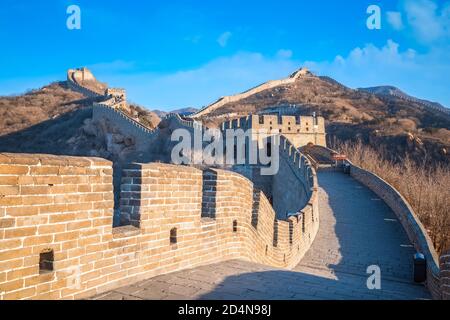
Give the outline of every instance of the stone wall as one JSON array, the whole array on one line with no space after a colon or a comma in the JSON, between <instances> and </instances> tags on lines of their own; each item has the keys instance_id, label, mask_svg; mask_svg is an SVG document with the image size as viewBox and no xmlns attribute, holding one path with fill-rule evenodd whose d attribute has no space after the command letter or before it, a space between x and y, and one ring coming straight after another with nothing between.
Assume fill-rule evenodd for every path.
<instances>
[{"instance_id":1,"label":"stone wall","mask_svg":"<svg viewBox=\"0 0 450 320\"><path fill-rule=\"evenodd\" d=\"M350 161L346 161L350 166L350 175L373 191L393 210L406 232L410 240L414 245L417 251L425 255L427 263L427 281L426 285L435 299L441 298L439 259L431 241L425 229L409 204L397 190L381 178L370 172L353 165Z\"/></svg>"},{"instance_id":2,"label":"stone wall","mask_svg":"<svg viewBox=\"0 0 450 320\"><path fill-rule=\"evenodd\" d=\"M100 90L98 91L91 90L91 89L81 85L80 80L83 80L81 75L87 74L87 81L95 81L95 79L91 73L75 69L69 69L67 73L67 83L69 87L73 90L81 93L88 97L93 98L97 98L103 96L104 96L104 92Z\"/></svg>"},{"instance_id":3,"label":"stone wall","mask_svg":"<svg viewBox=\"0 0 450 320\"><path fill-rule=\"evenodd\" d=\"M294 214L304 207L311 196L311 191L314 187L314 182L315 172L311 168L312 165L305 155L299 152L287 137L281 135L280 139L279 156L279 168L275 175L261 175L261 165L236 165L232 167L232 170L241 174L253 182L254 186L263 191L272 204L278 219L285 219L290 214Z\"/></svg>"},{"instance_id":4,"label":"stone wall","mask_svg":"<svg viewBox=\"0 0 450 320\"><path fill-rule=\"evenodd\" d=\"M161 272L166 272L235 258L239 258L280 267L290 268L296 265L310 246L318 229L318 200L315 192L307 205L300 211L298 216L283 221L276 219L275 213L265 195L259 190L254 188L250 181L237 173L216 169L200 170L196 168L152 163L154 164L137 164L124 171L122 181L121 212L134 228L139 228L142 233L149 235L147 239L149 249L158 254L152 262L164 261ZM169 238L172 229L176 229L177 241L171 244ZM206 209L208 214L202 214Z\"/></svg>"},{"instance_id":5,"label":"stone wall","mask_svg":"<svg viewBox=\"0 0 450 320\"><path fill-rule=\"evenodd\" d=\"M282 136L280 148L280 157L279 170L273 177L272 190L273 202L273 206L278 218L285 219L290 214L296 213L305 206L311 196L311 191L313 187L313 173L309 162L304 155L300 154L287 138Z\"/></svg>"},{"instance_id":6,"label":"stone wall","mask_svg":"<svg viewBox=\"0 0 450 320\"><path fill-rule=\"evenodd\" d=\"M272 135L278 134L283 135L289 139L293 144L297 148L310 144L318 145L326 147L325 121L323 117L274 115L248 115L250 116L243 117L222 123L221 130L232 129L243 129L244 131L252 129L256 140L260 140L257 133L261 130L266 130L267 134Z\"/></svg>"},{"instance_id":7,"label":"stone wall","mask_svg":"<svg viewBox=\"0 0 450 320\"><path fill-rule=\"evenodd\" d=\"M310 246L318 229L318 199L314 189L308 203L296 216L284 221L277 220L270 204L262 192L255 189L250 181L238 174L229 171L211 170L207 173L195 168L162 164L134 165L123 171L121 208L133 225L113 228L113 195L111 163L101 159L34 155L0 154L0 299L77 299L87 297L160 274L233 258L239 258L286 268L295 266ZM214 216L202 217L203 208L213 208Z\"/></svg>"},{"instance_id":8,"label":"stone wall","mask_svg":"<svg viewBox=\"0 0 450 320\"><path fill-rule=\"evenodd\" d=\"M148 150L150 145L152 144L157 137L156 130L151 130L141 124L118 109L110 107L106 104L100 103L94 103L93 110L93 120L97 121L101 119L106 119L115 125L120 131L123 135L134 137L136 149L141 151Z\"/></svg>"},{"instance_id":9,"label":"stone wall","mask_svg":"<svg viewBox=\"0 0 450 320\"><path fill-rule=\"evenodd\" d=\"M440 279L441 289L442 299L445 300L450 300L450 250L448 250L442 254L440 258Z\"/></svg>"},{"instance_id":10,"label":"stone wall","mask_svg":"<svg viewBox=\"0 0 450 320\"><path fill-rule=\"evenodd\" d=\"M215 110L228 103L235 102L246 98L250 96L261 92L265 90L288 84L294 83L299 77L311 77L311 76L306 69L300 69L292 74L287 78L279 80L272 80L264 83L248 90L242 93L230 96L226 96L219 99L215 102L203 108L191 116L193 118L197 118L205 115Z\"/></svg>"},{"instance_id":11,"label":"stone wall","mask_svg":"<svg viewBox=\"0 0 450 320\"><path fill-rule=\"evenodd\" d=\"M73 90L79 92L88 97L93 98L97 98L102 96L102 94L100 94L87 88L83 87L72 81L67 81L68 86Z\"/></svg>"},{"instance_id":12,"label":"stone wall","mask_svg":"<svg viewBox=\"0 0 450 320\"><path fill-rule=\"evenodd\" d=\"M115 276L114 268L109 268L111 259L115 261L118 257L110 256L107 250L112 237L113 200L111 164L103 159L47 156L43 155L0 154L0 299L13 299L32 298L53 299L73 297L96 284ZM40 269L40 257L46 253L54 256L53 271ZM69 288L79 284L80 288Z\"/></svg>"},{"instance_id":13,"label":"stone wall","mask_svg":"<svg viewBox=\"0 0 450 320\"><path fill-rule=\"evenodd\" d=\"M257 165L237 165L232 167L232 171L233 171L242 175L248 179L253 183L254 187L260 190L264 193L271 203L273 198L272 190L273 182L273 175L261 175L261 167Z\"/></svg>"}]
</instances>

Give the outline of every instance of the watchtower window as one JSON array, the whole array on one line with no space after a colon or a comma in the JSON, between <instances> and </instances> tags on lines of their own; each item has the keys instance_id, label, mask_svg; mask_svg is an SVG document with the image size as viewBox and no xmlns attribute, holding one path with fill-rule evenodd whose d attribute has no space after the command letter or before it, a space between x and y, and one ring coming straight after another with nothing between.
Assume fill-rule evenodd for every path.
<instances>
[{"instance_id":1,"label":"watchtower window","mask_svg":"<svg viewBox=\"0 0 450 320\"><path fill-rule=\"evenodd\" d=\"M39 273L43 273L52 272L54 269L54 265L53 267L54 261L54 253L53 249L45 249L40 253L39 258Z\"/></svg>"},{"instance_id":2,"label":"watchtower window","mask_svg":"<svg viewBox=\"0 0 450 320\"><path fill-rule=\"evenodd\" d=\"M267 146L266 153L267 157L271 157L271 142L269 141L267 141L266 148Z\"/></svg>"},{"instance_id":3,"label":"watchtower window","mask_svg":"<svg viewBox=\"0 0 450 320\"><path fill-rule=\"evenodd\" d=\"M291 131L291 127L288 127L288 130Z\"/></svg>"},{"instance_id":4,"label":"watchtower window","mask_svg":"<svg viewBox=\"0 0 450 320\"><path fill-rule=\"evenodd\" d=\"M238 231L237 226L238 228L238 224L237 220L234 220L233 223L233 232L237 232Z\"/></svg>"},{"instance_id":5,"label":"watchtower window","mask_svg":"<svg viewBox=\"0 0 450 320\"><path fill-rule=\"evenodd\" d=\"M264 118L261 116L259 116L259 124L263 124L264 122Z\"/></svg>"},{"instance_id":6,"label":"watchtower window","mask_svg":"<svg viewBox=\"0 0 450 320\"><path fill-rule=\"evenodd\" d=\"M172 228L170 231L170 244L173 245L177 244L177 228Z\"/></svg>"}]
</instances>

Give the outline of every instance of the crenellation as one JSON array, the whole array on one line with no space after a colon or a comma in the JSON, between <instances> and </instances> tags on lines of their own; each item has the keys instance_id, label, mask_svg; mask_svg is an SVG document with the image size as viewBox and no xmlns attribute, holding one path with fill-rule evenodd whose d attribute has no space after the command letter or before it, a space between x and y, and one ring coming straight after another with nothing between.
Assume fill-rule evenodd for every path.
<instances>
[{"instance_id":1,"label":"crenellation","mask_svg":"<svg viewBox=\"0 0 450 320\"><path fill-rule=\"evenodd\" d=\"M325 122L323 117L304 116L268 115L252 115L227 121L225 121L221 126L222 130L233 129L253 130L253 134L258 141L258 131L264 131L270 135L283 135L289 138L295 147L298 148L310 144L326 146Z\"/></svg>"},{"instance_id":2,"label":"crenellation","mask_svg":"<svg viewBox=\"0 0 450 320\"><path fill-rule=\"evenodd\" d=\"M6 219L1 219L2 246L9 246L7 251L0 250L1 260L10 262L0 264L0 287L4 292L1 298L32 299L52 298L71 299L85 297L113 289L121 285L171 271L239 257L253 261L288 267L294 266L310 245L309 241L302 240L298 219L276 222L278 232L274 231L275 214L268 200L262 194L255 200L253 183L232 171L210 170L206 175L199 169L157 163L151 164L134 164L124 170L121 203L122 215L129 215L138 224L112 228L113 205L112 196L111 180L94 184L91 191L80 192L80 186L90 185L88 175L109 176L113 173L110 169L111 164L99 159L80 158L80 162L64 157L46 158L46 166L59 169L49 171L44 175L35 176L36 170L16 173L21 176L29 176L33 178L16 197L29 198L29 192L56 204L37 205L31 216L39 219L28 220L28 224L19 227L21 218L6 213ZM40 251L52 249L54 253L54 270L51 277L40 275L37 263ZM215 208L214 219L205 220L201 214L202 203ZM61 186L57 193L69 201L61 205L49 189ZM318 230L317 222L312 221L306 227L312 234ZM37 156L30 168L39 167L45 156ZM169 241L170 230L176 229L176 243ZM203 186L205 176L209 186L206 198ZM1 155L9 165L14 165L8 155ZM16 207L26 210L29 206L18 203ZM35 180L44 185L31 185ZM70 277L74 272L79 275L74 279ZM46 182L52 182L53 186L44 186ZM80 286L72 287L74 280ZM20 245L24 247L20 250L14 250ZM277 246L273 246L275 235Z\"/></svg>"}]
</instances>

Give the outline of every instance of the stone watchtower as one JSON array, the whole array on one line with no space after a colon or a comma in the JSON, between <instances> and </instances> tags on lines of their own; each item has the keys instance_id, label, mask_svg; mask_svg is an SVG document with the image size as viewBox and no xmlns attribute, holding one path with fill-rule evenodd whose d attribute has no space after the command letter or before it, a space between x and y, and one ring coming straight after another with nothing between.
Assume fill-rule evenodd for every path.
<instances>
[{"instance_id":1,"label":"stone watchtower","mask_svg":"<svg viewBox=\"0 0 450 320\"><path fill-rule=\"evenodd\" d=\"M269 115L249 115L249 116L225 122L222 125L222 130L231 129L241 129L245 130L252 129L256 132L252 133L255 135L254 140L260 141L261 140L258 136L258 129L265 129L269 135L274 135L278 134L286 136L294 147L298 148L310 144L318 145L326 147L326 137L324 119L323 117L307 116L291 116Z\"/></svg>"},{"instance_id":2,"label":"stone watchtower","mask_svg":"<svg viewBox=\"0 0 450 320\"><path fill-rule=\"evenodd\" d=\"M80 68L73 70L73 76L76 81L81 84L85 82L96 82L96 80L92 73L88 68L84 67Z\"/></svg>"}]
</instances>

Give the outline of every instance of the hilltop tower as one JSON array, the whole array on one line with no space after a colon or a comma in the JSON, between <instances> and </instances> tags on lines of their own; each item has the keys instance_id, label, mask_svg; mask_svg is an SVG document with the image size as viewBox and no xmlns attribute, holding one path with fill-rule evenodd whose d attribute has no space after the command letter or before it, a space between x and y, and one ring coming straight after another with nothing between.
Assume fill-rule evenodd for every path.
<instances>
[{"instance_id":1,"label":"hilltop tower","mask_svg":"<svg viewBox=\"0 0 450 320\"><path fill-rule=\"evenodd\" d=\"M246 130L253 129L254 140L262 143L264 139L258 135L258 130L262 129L267 130L268 135L283 135L297 148L310 144L322 146L326 147L326 138L324 117L308 116L266 115L249 115L249 116L224 122L221 127L222 130L231 129L241 129Z\"/></svg>"}]
</instances>

